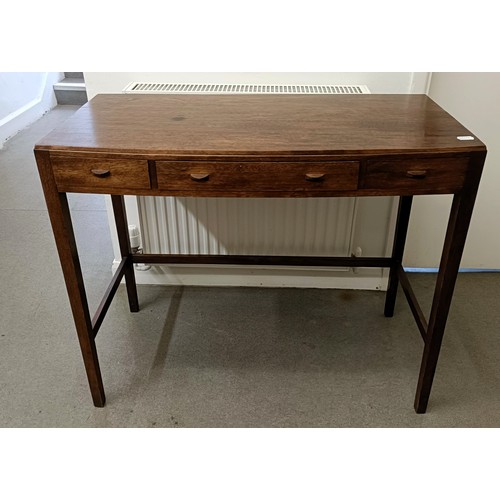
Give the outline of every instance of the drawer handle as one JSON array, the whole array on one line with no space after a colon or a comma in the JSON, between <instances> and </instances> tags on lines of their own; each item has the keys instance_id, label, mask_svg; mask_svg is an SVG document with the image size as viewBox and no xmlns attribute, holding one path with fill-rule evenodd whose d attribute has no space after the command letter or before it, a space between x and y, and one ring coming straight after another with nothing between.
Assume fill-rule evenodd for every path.
<instances>
[{"instance_id":1,"label":"drawer handle","mask_svg":"<svg viewBox=\"0 0 500 500\"><path fill-rule=\"evenodd\" d=\"M102 178L106 177L110 175L110 170L104 169L92 169L91 171L94 176Z\"/></svg>"},{"instance_id":2,"label":"drawer handle","mask_svg":"<svg viewBox=\"0 0 500 500\"><path fill-rule=\"evenodd\" d=\"M193 181L199 182L203 182L208 180L209 178L209 174L207 173L190 173L190 176Z\"/></svg>"},{"instance_id":3,"label":"drawer handle","mask_svg":"<svg viewBox=\"0 0 500 500\"><path fill-rule=\"evenodd\" d=\"M426 171L424 170L410 170L406 172L406 176L411 178L420 179L425 178L426 176Z\"/></svg>"},{"instance_id":4,"label":"drawer handle","mask_svg":"<svg viewBox=\"0 0 500 500\"><path fill-rule=\"evenodd\" d=\"M325 174L323 173L307 173L305 174L305 178L307 181L314 182L320 182L324 180L325 176Z\"/></svg>"}]
</instances>

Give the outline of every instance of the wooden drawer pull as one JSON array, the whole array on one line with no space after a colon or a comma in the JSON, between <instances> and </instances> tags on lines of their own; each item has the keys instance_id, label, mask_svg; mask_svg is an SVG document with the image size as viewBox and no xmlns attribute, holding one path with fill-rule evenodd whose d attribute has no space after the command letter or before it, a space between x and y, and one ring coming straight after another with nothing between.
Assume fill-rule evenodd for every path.
<instances>
[{"instance_id":1,"label":"wooden drawer pull","mask_svg":"<svg viewBox=\"0 0 500 500\"><path fill-rule=\"evenodd\" d=\"M425 178L426 176L426 171L424 170L410 170L406 172L406 176L411 178L420 179Z\"/></svg>"},{"instance_id":2,"label":"wooden drawer pull","mask_svg":"<svg viewBox=\"0 0 500 500\"><path fill-rule=\"evenodd\" d=\"M192 180L199 182L203 182L208 180L209 178L209 174L207 173L190 173L190 176Z\"/></svg>"},{"instance_id":3,"label":"wooden drawer pull","mask_svg":"<svg viewBox=\"0 0 500 500\"><path fill-rule=\"evenodd\" d=\"M305 174L305 178L307 181L314 182L320 182L324 180L325 176L325 174L323 173L307 173Z\"/></svg>"},{"instance_id":4,"label":"wooden drawer pull","mask_svg":"<svg viewBox=\"0 0 500 500\"><path fill-rule=\"evenodd\" d=\"M110 175L110 170L104 169L92 169L91 171L94 176L102 178L106 177Z\"/></svg>"}]
</instances>

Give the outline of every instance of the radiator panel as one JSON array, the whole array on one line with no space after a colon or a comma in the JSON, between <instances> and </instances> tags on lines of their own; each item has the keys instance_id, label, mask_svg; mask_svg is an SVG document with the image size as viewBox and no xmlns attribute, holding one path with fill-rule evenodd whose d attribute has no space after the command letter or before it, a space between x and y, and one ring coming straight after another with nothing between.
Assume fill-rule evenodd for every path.
<instances>
[{"instance_id":1,"label":"radiator panel","mask_svg":"<svg viewBox=\"0 0 500 500\"><path fill-rule=\"evenodd\" d=\"M246 199L228 198L141 197L137 198L144 251L150 253L215 254L320 255L350 256L356 208L356 198L322 198L292 199L250 198Z\"/></svg>"}]
</instances>

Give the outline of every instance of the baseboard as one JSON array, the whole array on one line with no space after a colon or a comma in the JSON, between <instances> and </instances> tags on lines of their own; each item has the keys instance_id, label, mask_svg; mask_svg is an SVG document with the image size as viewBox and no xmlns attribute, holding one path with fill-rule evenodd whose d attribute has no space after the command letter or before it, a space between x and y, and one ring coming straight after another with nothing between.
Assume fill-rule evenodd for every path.
<instances>
[{"instance_id":1,"label":"baseboard","mask_svg":"<svg viewBox=\"0 0 500 500\"><path fill-rule=\"evenodd\" d=\"M5 117L0 122L0 149L2 149L5 143L19 132L36 121L57 104L52 87L55 80L60 77L58 73L46 73L42 82L39 95Z\"/></svg>"},{"instance_id":2,"label":"baseboard","mask_svg":"<svg viewBox=\"0 0 500 500\"><path fill-rule=\"evenodd\" d=\"M377 290L386 290L388 280L385 272L381 269L340 270L328 268L310 268L274 267L195 265L156 265L147 270L140 270L136 268L135 276L138 284L201 286L229 286L272 287L316 288ZM113 273L118 266L119 262L113 261Z\"/></svg>"}]
</instances>

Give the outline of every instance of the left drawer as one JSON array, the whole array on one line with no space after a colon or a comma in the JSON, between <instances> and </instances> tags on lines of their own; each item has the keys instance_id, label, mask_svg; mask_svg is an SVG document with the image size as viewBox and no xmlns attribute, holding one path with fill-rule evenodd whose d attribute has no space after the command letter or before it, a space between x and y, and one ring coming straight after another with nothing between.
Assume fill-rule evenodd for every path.
<instances>
[{"instance_id":1,"label":"left drawer","mask_svg":"<svg viewBox=\"0 0 500 500\"><path fill-rule=\"evenodd\" d=\"M105 193L110 190L150 189L150 180L147 160L121 159L104 159L69 157L51 157L51 163L57 187L62 191Z\"/></svg>"}]
</instances>

